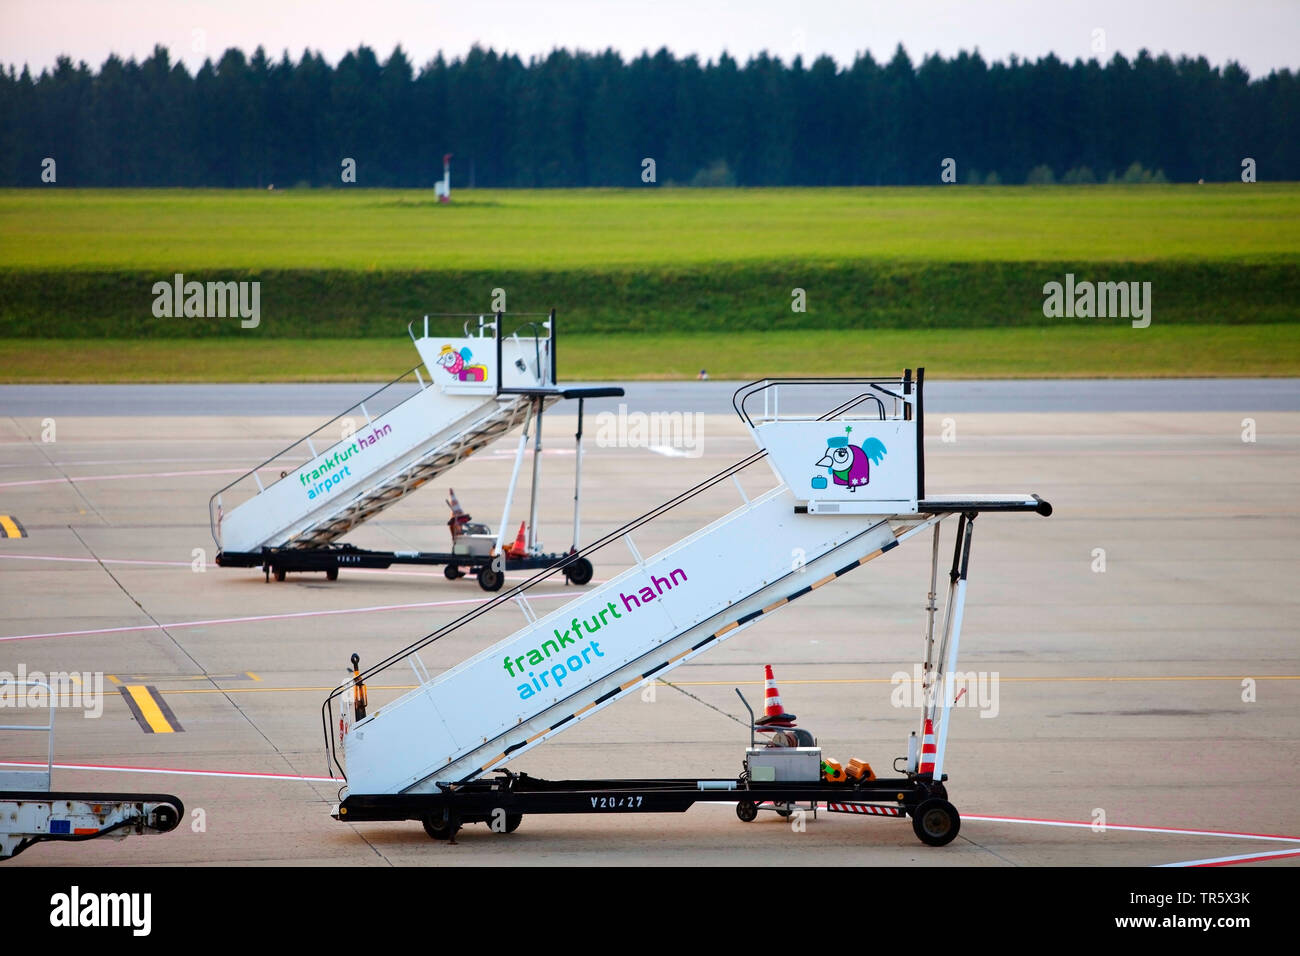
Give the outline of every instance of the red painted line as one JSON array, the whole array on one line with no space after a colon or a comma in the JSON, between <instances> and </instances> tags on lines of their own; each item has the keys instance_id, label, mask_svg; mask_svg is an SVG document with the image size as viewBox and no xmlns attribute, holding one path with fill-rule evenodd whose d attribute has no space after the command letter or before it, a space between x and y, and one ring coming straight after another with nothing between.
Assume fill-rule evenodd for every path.
<instances>
[{"instance_id":1,"label":"red painted line","mask_svg":"<svg viewBox=\"0 0 1300 956\"><path fill-rule=\"evenodd\" d=\"M1259 862L1296 857L1300 857L1300 851L1276 851L1255 855L1247 855L1200 860L1164 865L1170 867L1203 868L1229 866L1246 863Z\"/></svg>"},{"instance_id":2,"label":"red painted line","mask_svg":"<svg viewBox=\"0 0 1300 956\"><path fill-rule=\"evenodd\" d=\"M124 772L175 775L183 775L317 782L345 782L343 778L289 774L278 774L234 771L120 766L91 764L71 764L55 763L55 769ZM46 768L46 763L16 762L0 761L0 766Z\"/></svg>"},{"instance_id":3,"label":"red painted line","mask_svg":"<svg viewBox=\"0 0 1300 956\"><path fill-rule=\"evenodd\" d=\"M1215 836L1244 839L1274 840L1283 842L1300 843L1300 837L1275 834L1244 833L1244 832L1166 827L1156 827L1107 823L1104 829L1131 832L1144 832ZM1090 822L1018 817L985 815L962 813L961 816L964 821L976 820L988 822L1018 823L1092 829L1094 824ZM1289 856L1290 851L1278 851ZM723 807L727 804L709 804ZM1293 855L1300 856L1300 850Z\"/></svg>"},{"instance_id":4,"label":"red painted line","mask_svg":"<svg viewBox=\"0 0 1300 956\"><path fill-rule=\"evenodd\" d=\"M97 481L152 478L233 474L245 474L239 469L216 469L210 470L182 471L151 473L134 473L76 477L65 477L5 482L0 482L0 487L12 487L64 483L75 483Z\"/></svg>"},{"instance_id":5,"label":"red painted line","mask_svg":"<svg viewBox=\"0 0 1300 956\"><path fill-rule=\"evenodd\" d=\"M114 465L129 464L136 465L148 463L186 463L209 462L228 462L230 457L198 457L192 458L170 457L168 458L140 459L107 459L65 460L46 462L42 461L26 463L12 463L0 464L0 469L51 467L82 467L92 465ZM273 439L256 439L265 442L275 441Z\"/></svg>"},{"instance_id":6,"label":"red painted line","mask_svg":"<svg viewBox=\"0 0 1300 956\"><path fill-rule=\"evenodd\" d=\"M161 566L192 567L191 562L176 562L133 559L99 559L87 557L73 557L19 554L0 554L0 559L63 562L102 564L123 564ZM216 565L207 565L211 567Z\"/></svg>"},{"instance_id":7,"label":"red painted line","mask_svg":"<svg viewBox=\"0 0 1300 956\"><path fill-rule=\"evenodd\" d=\"M93 629L64 632L52 632L20 635L0 636L0 642L113 634L261 622L268 621L417 609L485 603L493 598L483 598L360 607L318 611L310 611L166 623L159 625L152 624ZM553 598L571 598L575 595L571 592L530 595L529 600Z\"/></svg>"},{"instance_id":8,"label":"red painted line","mask_svg":"<svg viewBox=\"0 0 1300 956\"><path fill-rule=\"evenodd\" d=\"M1263 834L1228 831L1106 823L1103 829L1136 832L1148 832L1214 836L1222 836L1241 839L1275 840L1300 843L1300 837L1275 834ZM990 822L1007 822L1069 827L1094 828L1093 822L999 816L961 814L963 820L978 820Z\"/></svg>"},{"instance_id":9,"label":"red painted line","mask_svg":"<svg viewBox=\"0 0 1300 956\"><path fill-rule=\"evenodd\" d=\"M21 560L102 564L118 564L193 568L192 562L180 561L163 561L136 559L121 559L38 555L24 554L0 554L0 560ZM345 568L349 575L358 574L411 576L439 578L443 576L442 572L402 570L393 569ZM590 584L604 584L605 580L593 579ZM217 568L217 564L207 563L205 568Z\"/></svg>"}]
</instances>

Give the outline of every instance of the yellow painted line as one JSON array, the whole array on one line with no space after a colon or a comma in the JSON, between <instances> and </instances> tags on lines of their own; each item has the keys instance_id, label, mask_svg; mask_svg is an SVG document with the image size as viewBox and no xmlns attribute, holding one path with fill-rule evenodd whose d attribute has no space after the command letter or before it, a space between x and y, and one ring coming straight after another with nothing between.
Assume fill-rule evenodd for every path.
<instances>
[{"instance_id":1,"label":"yellow painted line","mask_svg":"<svg viewBox=\"0 0 1300 956\"><path fill-rule=\"evenodd\" d=\"M163 713L145 685L127 685L126 689L138 707L141 715L154 733L173 733L174 729Z\"/></svg>"},{"instance_id":2,"label":"yellow painted line","mask_svg":"<svg viewBox=\"0 0 1300 956\"><path fill-rule=\"evenodd\" d=\"M0 515L0 528L4 533L4 537L16 538L25 537L26 535L12 517L8 515Z\"/></svg>"},{"instance_id":3,"label":"yellow painted line","mask_svg":"<svg viewBox=\"0 0 1300 956\"><path fill-rule=\"evenodd\" d=\"M122 681L121 681L114 675L110 674L105 676L109 682L115 685L121 685Z\"/></svg>"},{"instance_id":4,"label":"yellow painted line","mask_svg":"<svg viewBox=\"0 0 1300 956\"><path fill-rule=\"evenodd\" d=\"M259 682L263 679L258 675L250 671L246 671L245 673L247 677L254 681Z\"/></svg>"},{"instance_id":5,"label":"yellow painted line","mask_svg":"<svg viewBox=\"0 0 1300 956\"><path fill-rule=\"evenodd\" d=\"M122 680L116 677L110 677L114 683L136 683L153 684L167 682L224 681L240 681L248 679L260 681L260 677L250 678L248 671L232 674L158 675L144 675L140 674L124 675Z\"/></svg>"},{"instance_id":6,"label":"yellow painted line","mask_svg":"<svg viewBox=\"0 0 1300 956\"><path fill-rule=\"evenodd\" d=\"M1247 677L1259 681L1300 681L1300 675L1206 675L1179 675L1175 676L1094 676L1072 677L1053 676L1033 677L999 677L1000 682L1067 682L1226 681L1239 682ZM215 694L301 692L318 692L325 693L335 690L332 686L303 687L262 687L200 688L160 690L159 694ZM902 683L883 678L801 679L779 679L777 684L804 685L833 684L887 684ZM672 681L676 686L764 686L763 680L727 680L723 681ZM367 685L370 690L405 691L415 689L418 685ZM630 687L640 682L641 677L625 685ZM581 714L595 705L589 705L576 713ZM910 678L907 682L918 683Z\"/></svg>"}]
</instances>

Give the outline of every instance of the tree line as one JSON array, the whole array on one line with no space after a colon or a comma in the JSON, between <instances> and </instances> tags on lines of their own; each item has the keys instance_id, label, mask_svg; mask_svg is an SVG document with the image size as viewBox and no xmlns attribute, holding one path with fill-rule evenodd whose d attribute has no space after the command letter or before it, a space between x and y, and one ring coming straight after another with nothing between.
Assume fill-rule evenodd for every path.
<instances>
[{"instance_id":1,"label":"tree line","mask_svg":"<svg viewBox=\"0 0 1300 956\"><path fill-rule=\"evenodd\" d=\"M1067 63L1054 56L987 63L977 52L927 56L916 65L901 46L886 63L864 53L846 67L823 55L808 63L760 54L742 64L727 54L706 62L661 50L626 60L616 52L556 52L530 60L477 47L451 61L439 55L418 70L399 46L383 61L363 45L332 66L316 51L272 60L260 46L250 57L234 48L192 72L160 46L142 62L110 56L97 71L65 57L36 77L25 67L0 68L0 184L37 187L51 164L57 185L239 187L341 185L345 158L354 161L357 186L427 187L441 177L443 153L454 153L453 187L593 187L679 184L756 186L934 184L950 166L957 182L1100 181L1108 177L1206 181L1238 179L1245 159L1254 159L1259 179L1300 180L1300 79L1288 68L1253 80L1236 62L1214 68L1203 58L1140 55Z\"/></svg>"}]
</instances>

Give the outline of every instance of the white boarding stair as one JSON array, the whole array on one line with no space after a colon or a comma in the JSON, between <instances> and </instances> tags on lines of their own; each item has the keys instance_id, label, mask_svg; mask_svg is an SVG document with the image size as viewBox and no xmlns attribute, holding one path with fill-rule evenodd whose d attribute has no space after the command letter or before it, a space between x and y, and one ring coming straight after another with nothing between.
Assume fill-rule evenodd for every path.
<instances>
[{"instance_id":1,"label":"white boarding stair","mask_svg":"<svg viewBox=\"0 0 1300 956\"><path fill-rule=\"evenodd\" d=\"M322 713L331 758L337 758L332 701L340 699L339 735L349 794L429 793L479 777L736 634L763 617L894 548L899 543L962 509L1036 510L1046 515L1051 509L1032 495L967 496L934 503L923 499L920 412L910 377L892 383L895 415L872 417L852 402L814 418L770 416L755 422L738 406L762 450L588 547L583 554L622 539L634 565L608 582L542 617L535 617L524 592L536 582L562 570L562 564L533 578L335 689ZM766 457L782 483L751 501L740 487L742 506L649 558L642 558L630 532L704 489L730 478ZM508 601L520 607L528 623L508 637L437 676L428 675L418 649ZM359 684L402 659L408 661L420 682L416 688L356 720L352 698ZM844 436L877 441L888 449L866 482L833 480L832 470L817 466Z\"/></svg>"},{"instance_id":2,"label":"white boarding stair","mask_svg":"<svg viewBox=\"0 0 1300 956\"><path fill-rule=\"evenodd\" d=\"M499 315L495 322L482 324L477 334L456 338L429 335L411 333L426 373L413 369L417 391L373 417L368 408L390 401L402 378L386 386L214 494L210 507L213 535L222 551L253 553L264 548L319 548L333 542L561 398L555 387L551 337L498 337ZM319 452L316 438L337 425L327 448ZM241 491L252 495L230 507L226 501ZM261 473L284 474L264 486Z\"/></svg>"}]
</instances>

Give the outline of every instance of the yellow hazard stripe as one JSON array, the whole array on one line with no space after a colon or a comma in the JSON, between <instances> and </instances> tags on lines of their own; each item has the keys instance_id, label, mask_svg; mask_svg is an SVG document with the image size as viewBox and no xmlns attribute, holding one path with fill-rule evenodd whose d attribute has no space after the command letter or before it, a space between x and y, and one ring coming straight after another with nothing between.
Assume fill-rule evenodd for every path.
<instances>
[{"instance_id":1,"label":"yellow hazard stripe","mask_svg":"<svg viewBox=\"0 0 1300 956\"><path fill-rule=\"evenodd\" d=\"M26 536L23 531L12 517L8 515L0 515L0 529L4 531L3 537L18 538Z\"/></svg>"},{"instance_id":2,"label":"yellow hazard stripe","mask_svg":"<svg viewBox=\"0 0 1300 956\"><path fill-rule=\"evenodd\" d=\"M154 733L174 733L174 729L162 711L147 685L127 685L126 689L137 706L141 716Z\"/></svg>"}]
</instances>

